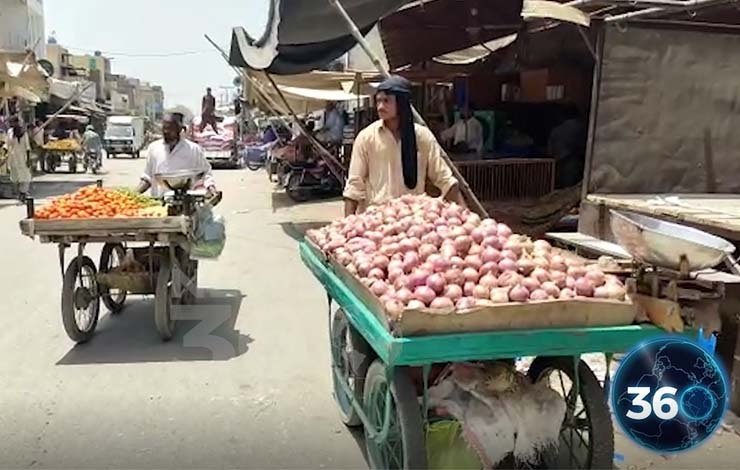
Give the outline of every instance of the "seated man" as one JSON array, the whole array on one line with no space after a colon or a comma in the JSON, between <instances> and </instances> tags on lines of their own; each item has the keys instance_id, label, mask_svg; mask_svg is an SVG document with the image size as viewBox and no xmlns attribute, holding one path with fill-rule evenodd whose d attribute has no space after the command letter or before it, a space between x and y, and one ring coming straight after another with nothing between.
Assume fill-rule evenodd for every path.
<instances>
[{"instance_id":1,"label":"seated man","mask_svg":"<svg viewBox=\"0 0 740 470\"><path fill-rule=\"evenodd\" d=\"M461 112L459 119L449 128L441 133L442 140L450 145L451 151L462 153L474 152L479 155L482 154L484 142L482 125L468 107Z\"/></svg>"}]
</instances>

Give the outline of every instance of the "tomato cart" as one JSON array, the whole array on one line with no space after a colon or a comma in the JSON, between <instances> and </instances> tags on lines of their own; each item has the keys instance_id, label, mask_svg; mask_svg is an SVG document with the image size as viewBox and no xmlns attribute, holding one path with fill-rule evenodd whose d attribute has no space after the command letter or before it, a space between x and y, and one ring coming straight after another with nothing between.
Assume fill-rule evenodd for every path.
<instances>
[{"instance_id":1,"label":"tomato cart","mask_svg":"<svg viewBox=\"0 0 740 470\"><path fill-rule=\"evenodd\" d=\"M527 375L535 381L549 375L550 383L566 400L566 412L560 433L560 448L545 458L548 467L571 468L612 468L614 448L614 435L604 390L593 372L579 355L591 352L619 353L660 332L657 327L636 325L469 332L400 337L393 334L373 310L372 302L348 280L345 273L310 242L303 242L300 247L301 258L326 290L330 306L329 319L334 395L346 425L364 427L369 462L372 468L425 468L427 463L426 434L429 413L427 392L433 364L536 356ZM414 379L420 369L423 378L422 387L415 386ZM331 302L339 305L332 312Z\"/></svg>"},{"instance_id":2,"label":"tomato cart","mask_svg":"<svg viewBox=\"0 0 740 470\"><path fill-rule=\"evenodd\" d=\"M120 313L128 295L154 295L154 314L156 327L163 340L171 339L174 329L174 321L171 310L173 304L187 303L197 287L197 261L190 259L188 245L194 227L191 218L183 215L177 216L98 219L34 220L32 214L20 223L22 234L33 238L38 237L41 243L57 243L60 266L63 274L61 308L62 320L68 336L77 343L87 342L94 333L98 320L101 300L113 315ZM85 252L86 245L103 243L100 259L97 264ZM125 272L118 272L130 249L133 268ZM65 265L65 252L75 244L73 258ZM127 244L136 242L143 246L129 248Z\"/></svg>"},{"instance_id":3,"label":"tomato cart","mask_svg":"<svg viewBox=\"0 0 740 470\"><path fill-rule=\"evenodd\" d=\"M154 295L154 316L156 328L163 340L169 340L173 335L175 324L173 305L193 303L197 290L198 261L192 258L193 243L197 227L196 208L208 205L215 205L220 201L221 192L208 199L205 190L188 190L198 175L182 172L182 174L159 175L173 191L165 194L161 210L153 216L57 219L43 219L35 217L34 200L27 200L27 218L20 221L21 233L32 238L38 237L41 243L54 243L58 245L59 262L63 277L61 311L64 328L73 341L83 343L91 338L97 325L101 300L113 315L121 312L128 295ZM98 265L84 251L88 244L103 244ZM73 258L64 267L66 250L75 245Z\"/></svg>"}]
</instances>

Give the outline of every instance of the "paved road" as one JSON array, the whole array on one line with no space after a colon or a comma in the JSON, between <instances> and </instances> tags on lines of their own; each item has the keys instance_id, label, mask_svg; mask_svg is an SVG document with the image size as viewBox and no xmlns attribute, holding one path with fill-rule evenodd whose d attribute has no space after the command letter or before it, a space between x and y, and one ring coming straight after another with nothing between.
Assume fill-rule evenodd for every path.
<instances>
[{"instance_id":1,"label":"paved road","mask_svg":"<svg viewBox=\"0 0 740 470\"><path fill-rule=\"evenodd\" d=\"M338 203L309 204L295 209L280 195L274 195L264 173L223 170L216 174L226 197L220 209L228 219L228 244L219 262L202 262L200 278L208 307L231 317L215 332L229 343L219 346L215 355L205 348L191 346L198 343L197 322L180 323L177 336L167 345L160 342L153 324L151 299L132 299L120 317L103 317L93 342L76 348L63 332L59 310L61 280L55 247L20 237L16 222L23 216L24 208L5 201L0 205L1 283L4 300L0 341L0 467L91 468L165 468L266 467L357 468L365 465L360 447L339 421L330 394L326 312L323 291L301 264L294 240L306 224L326 222L339 213ZM135 184L143 166L143 160L106 160L106 184ZM46 195L67 191L94 178L76 175L45 176L33 189Z\"/></svg>"},{"instance_id":2,"label":"paved road","mask_svg":"<svg viewBox=\"0 0 740 470\"><path fill-rule=\"evenodd\" d=\"M308 226L324 223L340 215L340 203L333 201L292 206L283 195L274 193L263 172L217 171L217 177L226 197L219 210L228 218L228 243L220 261L201 264L202 309L226 318L215 334L223 339L213 352L199 345L198 321L181 322L175 340L163 345L154 329L151 299L131 299L121 317L104 316L92 343L75 347L63 332L59 311L61 278L55 248L20 237L16 226L25 209L8 201L0 201L0 283L4 300L0 332L0 468L109 468L164 469L240 467L245 468L365 468L361 444L341 425L330 394L326 312L323 291L300 262L295 241ZM724 432L699 452L668 459L644 453L617 436L617 452L625 456L621 468L736 468L740 453L739 438L732 432ZM51 196L94 181L94 176L63 175L43 176L34 186L36 195ZM135 184L144 164L143 160L106 160L106 185Z\"/></svg>"}]
</instances>

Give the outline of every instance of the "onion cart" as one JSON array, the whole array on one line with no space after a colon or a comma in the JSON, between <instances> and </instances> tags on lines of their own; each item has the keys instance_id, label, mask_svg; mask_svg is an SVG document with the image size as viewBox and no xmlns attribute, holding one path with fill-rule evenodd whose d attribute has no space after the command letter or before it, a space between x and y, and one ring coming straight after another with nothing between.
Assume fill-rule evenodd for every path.
<instances>
[{"instance_id":1,"label":"onion cart","mask_svg":"<svg viewBox=\"0 0 740 470\"><path fill-rule=\"evenodd\" d=\"M595 298L588 301L519 304L514 318L541 317L548 308L561 318L570 317L582 322L589 317L604 316L612 326L567 326L529 329L522 323L514 329L488 329L485 323L495 316L472 318L470 324L461 326L457 332L437 333L440 328L420 315L412 315L394 328L385 320L381 305L339 264L329 258L312 243L307 240L300 245L301 258L326 290L329 303L329 319L334 395L345 425L364 427L369 461L372 468L425 468L427 463L426 434L429 413L427 392L434 365L452 362L507 359L536 355L527 375L535 381L548 376L550 383L566 400L566 413L560 433L560 448L545 458L546 463L563 468L609 468L613 465L614 439L612 424L604 390L593 372L579 355L592 352L619 353L646 339L659 334L661 330L651 325L631 324L630 313L624 309L609 313L607 304L599 305ZM462 331L473 327L479 331Z\"/></svg>"},{"instance_id":2,"label":"onion cart","mask_svg":"<svg viewBox=\"0 0 740 470\"><path fill-rule=\"evenodd\" d=\"M197 292L198 262L191 258L191 244L196 227L194 211L197 206L208 203L215 204L220 200L220 193L215 200L205 201L205 191L188 191L193 175L165 175L168 186L174 190L163 197L169 215L153 217L124 217L85 219L61 219L47 220L34 218L34 200L27 201L27 218L20 221L21 233L32 238L38 237L41 243L57 243L62 280L61 311L64 328L69 337L77 343L84 343L92 337L98 322L101 302L114 314L121 313L128 295L154 295L154 323L161 338L166 341L172 337L175 325L173 305L193 303ZM97 264L85 251L88 244L103 244L100 258ZM65 263L66 250L73 247L73 258Z\"/></svg>"}]
</instances>

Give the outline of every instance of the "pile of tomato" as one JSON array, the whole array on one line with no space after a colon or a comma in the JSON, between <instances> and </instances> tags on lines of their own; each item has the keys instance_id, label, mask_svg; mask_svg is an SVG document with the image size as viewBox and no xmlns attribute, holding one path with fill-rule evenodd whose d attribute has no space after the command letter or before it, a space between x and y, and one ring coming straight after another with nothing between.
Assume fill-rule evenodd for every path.
<instances>
[{"instance_id":1,"label":"pile of tomato","mask_svg":"<svg viewBox=\"0 0 740 470\"><path fill-rule=\"evenodd\" d=\"M80 189L73 193L64 195L55 199L49 204L36 211L34 216L38 219L76 219L122 217L131 217L139 215L139 210L148 205L131 194L117 190L93 186L88 186Z\"/></svg>"}]
</instances>

